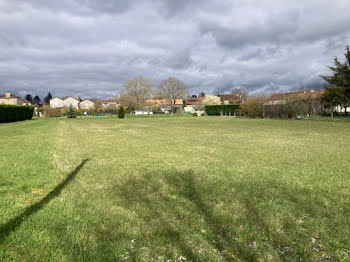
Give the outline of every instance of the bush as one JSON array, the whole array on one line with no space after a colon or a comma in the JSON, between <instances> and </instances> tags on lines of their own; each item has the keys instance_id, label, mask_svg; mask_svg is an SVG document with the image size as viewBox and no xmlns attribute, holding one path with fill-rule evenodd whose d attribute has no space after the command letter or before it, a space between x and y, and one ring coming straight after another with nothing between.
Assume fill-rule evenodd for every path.
<instances>
[{"instance_id":1,"label":"bush","mask_svg":"<svg viewBox=\"0 0 350 262\"><path fill-rule=\"evenodd\" d=\"M102 109L101 110L102 113L105 114L116 115L118 112L118 110L116 106L110 106L106 107Z\"/></svg>"},{"instance_id":2,"label":"bush","mask_svg":"<svg viewBox=\"0 0 350 262\"><path fill-rule=\"evenodd\" d=\"M160 107L158 106L154 107L152 110L153 114L162 114L163 113Z\"/></svg>"},{"instance_id":3,"label":"bush","mask_svg":"<svg viewBox=\"0 0 350 262\"><path fill-rule=\"evenodd\" d=\"M277 104L275 105L264 105L264 116L270 118L290 118L292 117L292 113L287 104Z\"/></svg>"},{"instance_id":4,"label":"bush","mask_svg":"<svg viewBox=\"0 0 350 262\"><path fill-rule=\"evenodd\" d=\"M195 113L191 114L195 117L199 116L198 115L197 112L193 112Z\"/></svg>"},{"instance_id":5,"label":"bush","mask_svg":"<svg viewBox=\"0 0 350 262\"><path fill-rule=\"evenodd\" d=\"M32 118L34 113L34 107L32 106L27 106L7 105L0 105L0 123L11 122L27 120Z\"/></svg>"},{"instance_id":6,"label":"bush","mask_svg":"<svg viewBox=\"0 0 350 262\"><path fill-rule=\"evenodd\" d=\"M258 100L259 99L251 99L241 105L239 111L239 115L247 116L251 118L260 118L264 116L264 113L263 102Z\"/></svg>"},{"instance_id":7,"label":"bush","mask_svg":"<svg viewBox=\"0 0 350 262\"><path fill-rule=\"evenodd\" d=\"M71 105L67 113L67 117L70 118L76 118L77 116L77 114Z\"/></svg>"},{"instance_id":8,"label":"bush","mask_svg":"<svg viewBox=\"0 0 350 262\"><path fill-rule=\"evenodd\" d=\"M118 117L120 118L124 118L125 116L125 111L123 107L121 105L118 110Z\"/></svg>"},{"instance_id":9,"label":"bush","mask_svg":"<svg viewBox=\"0 0 350 262\"><path fill-rule=\"evenodd\" d=\"M296 99L292 99L294 100L287 100L284 104L266 105L264 107L264 111L265 117L274 118L293 118L297 116L298 115L305 115L305 117L308 113L308 107L304 100Z\"/></svg>"},{"instance_id":10,"label":"bush","mask_svg":"<svg viewBox=\"0 0 350 262\"><path fill-rule=\"evenodd\" d=\"M237 104L230 104L228 105L205 105L205 110L206 114L210 116L217 115L234 115L235 111L239 109L240 106Z\"/></svg>"},{"instance_id":11,"label":"bush","mask_svg":"<svg viewBox=\"0 0 350 262\"><path fill-rule=\"evenodd\" d=\"M284 102L286 103L265 105L264 108L265 117L276 118L293 118L299 115L303 116L312 115L317 115L323 113L323 108L320 99L316 99L308 98L304 99L296 98L292 98L294 99L289 99Z\"/></svg>"},{"instance_id":12,"label":"bush","mask_svg":"<svg viewBox=\"0 0 350 262\"><path fill-rule=\"evenodd\" d=\"M64 109L61 110L60 108L50 108L50 106L49 105L45 105L41 108L37 109L37 111L42 113L44 117L59 117L63 115L61 111Z\"/></svg>"},{"instance_id":13,"label":"bush","mask_svg":"<svg viewBox=\"0 0 350 262\"><path fill-rule=\"evenodd\" d=\"M42 113L44 117L60 117L67 116L68 118L68 114L70 109L68 108L49 108L51 107L46 105L41 108L40 107L37 111ZM102 112L105 113L101 108L94 108L90 109L73 109L76 115L79 116L83 116L85 111L89 115L97 115L97 114Z\"/></svg>"}]
</instances>

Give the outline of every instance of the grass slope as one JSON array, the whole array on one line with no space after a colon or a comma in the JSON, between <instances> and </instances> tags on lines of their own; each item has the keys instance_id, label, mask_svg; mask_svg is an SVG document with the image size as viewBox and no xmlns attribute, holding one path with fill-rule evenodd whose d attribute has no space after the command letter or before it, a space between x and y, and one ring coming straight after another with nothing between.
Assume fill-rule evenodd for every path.
<instances>
[{"instance_id":1,"label":"grass slope","mask_svg":"<svg viewBox=\"0 0 350 262\"><path fill-rule=\"evenodd\" d=\"M350 125L346 123L307 121L238 119L222 117L175 118L135 118L119 119L113 118L43 119L0 125L1 148L0 153L0 261L167 261L177 261L183 257L190 261L261 261L300 260L309 261L323 259L350 260L350 154Z\"/></svg>"}]
</instances>

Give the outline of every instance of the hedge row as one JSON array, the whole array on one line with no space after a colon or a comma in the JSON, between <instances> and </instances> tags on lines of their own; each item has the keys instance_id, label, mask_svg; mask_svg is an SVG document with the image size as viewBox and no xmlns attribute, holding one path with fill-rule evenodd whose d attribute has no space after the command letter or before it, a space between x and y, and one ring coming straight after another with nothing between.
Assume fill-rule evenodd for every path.
<instances>
[{"instance_id":1,"label":"hedge row","mask_svg":"<svg viewBox=\"0 0 350 262\"><path fill-rule=\"evenodd\" d=\"M50 108L49 106L45 106L43 107L38 109L38 112L42 113L44 117L60 117L67 116L67 114L69 110L69 108ZM93 116L91 115L96 115L100 113L105 114L117 114L117 108L95 108L91 109L74 109L75 113L79 116L83 116L85 111L88 115Z\"/></svg>"},{"instance_id":2,"label":"hedge row","mask_svg":"<svg viewBox=\"0 0 350 262\"><path fill-rule=\"evenodd\" d=\"M239 105L237 104L230 104L226 105L206 105L205 107L205 111L207 115L234 115L234 113L239 107Z\"/></svg>"},{"instance_id":3,"label":"hedge row","mask_svg":"<svg viewBox=\"0 0 350 262\"><path fill-rule=\"evenodd\" d=\"M11 122L20 121L30 119L33 117L34 111L34 107L32 106L27 106L7 105L0 105L0 123Z\"/></svg>"}]
</instances>

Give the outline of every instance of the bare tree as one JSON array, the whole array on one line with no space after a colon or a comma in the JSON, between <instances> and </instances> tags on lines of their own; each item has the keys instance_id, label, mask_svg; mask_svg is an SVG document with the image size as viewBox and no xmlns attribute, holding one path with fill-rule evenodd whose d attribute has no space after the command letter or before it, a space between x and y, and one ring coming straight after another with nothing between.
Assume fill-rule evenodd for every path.
<instances>
[{"instance_id":1,"label":"bare tree","mask_svg":"<svg viewBox=\"0 0 350 262\"><path fill-rule=\"evenodd\" d=\"M174 77L171 77L167 79L163 81L162 81L158 88L158 92L163 98L167 99L170 105L171 112L173 112L173 109L176 102L176 99L182 99L187 96L188 93L183 82L178 79Z\"/></svg>"},{"instance_id":2,"label":"bare tree","mask_svg":"<svg viewBox=\"0 0 350 262\"><path fill-rule=\"evenodd\" d=\"M195 109L200 110L204 110L206 105L220 105L221 103L220 97L216 96L206 95L204 99L195 106Z\"/></svg>"},{"instance_id":3,"label":"bare tree","mask_svg":"<svg viewBox=\"0 0 350 262\"><path fill-rule=\"evenodd\" d=\"M248 96L248 91L244 88L235 88L232 90L232 94L239 94L243 100L246 100Z\"/></svg>"},{"instance_id":4,"label":"bare tree","mask_svg":"<svg viewBox=\"0 0 350 262\"><path fill-rule=\"evenodd\" d=\"M139 109L144 109L145 105L145 100L149 98L150 98L152 91L152 84L148 79L141 77L143 76L138 76L140 77L137 77L127 81L124 85L124 89L120 96L120 101L121 105L127 107L132 110Z\"/></svg>"},{"instance_id":5,"label":"bare tree","mask_svg":"<svg viewBox=\"0 0 350 262\"><path fill-rule=\"evenodd\" d=\"M96 98L91 98L90 101L92 101L94 104L94 108L97 109L102 108L102 101L100 99Z\"/></svg>"}]
</instances>

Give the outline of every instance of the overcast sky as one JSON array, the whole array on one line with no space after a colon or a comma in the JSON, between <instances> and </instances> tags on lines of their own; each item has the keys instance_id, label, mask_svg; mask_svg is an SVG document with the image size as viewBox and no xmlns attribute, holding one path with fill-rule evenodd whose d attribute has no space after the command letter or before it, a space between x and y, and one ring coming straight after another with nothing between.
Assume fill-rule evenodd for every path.
<instances>
[{"instance_id":1,"label":"overcast sky","mask_svg":"<svg viewBox=\"0 0 350 262\"><path fill-rule=\"evenodd\" d=\"M151 80L155 88L164 79L173 76L182 80L190 92L196 94L203 90L206 94L229 93L234 87L243 87L252 92L277 92L297 89L301 83L310 86L320 84L319 74L328 73L327 66L331 65L334 55L343 58L345 46L350 43L350 0L308 0L304 1L284 0L124 0L0 0L0 94L8 90L23 96L27 93L43 95L49 91L58 96L72 95L84 97L108 98L118 93L126 80L141 75Z\"/></svg>"}]
</instances>

